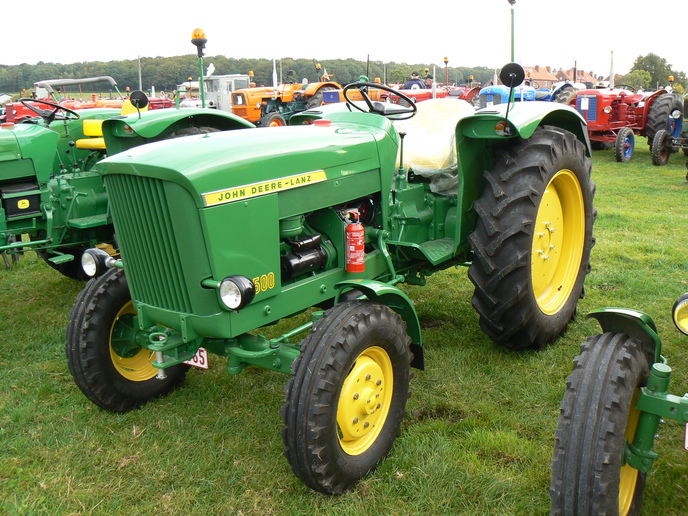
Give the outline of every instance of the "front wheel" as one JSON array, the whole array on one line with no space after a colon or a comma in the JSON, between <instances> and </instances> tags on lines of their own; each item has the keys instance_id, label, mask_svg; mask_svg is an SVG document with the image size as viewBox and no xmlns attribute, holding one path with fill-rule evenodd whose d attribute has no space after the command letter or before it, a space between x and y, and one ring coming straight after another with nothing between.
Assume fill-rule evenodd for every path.
<instances>
[{"instance_id":1,"label":"front wheel","mask_svg":"<svg viewBox=\"0 0 688 516\"><path fill-rule=\"evenodd\" d=\"M663 166L667 164L672 150L671 141L672 143L672 136L669 131L662 129L656 133L651 146L652 163L657 166Z\"/></svg>"},{"instance_id":2,"label":"front wheel","mask_svg":"<svg viewBox=\"0 0 688 516\"><path fill-rule=\"evenodd\" d=\"M615 154L615 160L618 162L628 162L632 158L635 142L633 130L628 127L624 127L619 130L614 144Z\"/></svg>"},{"instance_id":3,"label":"front wheel","mask_svg":"<svg viewBox=\"0 0 688 516\"><path fill-rule=\"evenodd\" d=\"M410 343L405 324L399 315L384 305L361 301L340 304L325 312L324 317L315 324L311 333L302 343L302 352L293 365L293 374L285 390L286 400L282 409L284 452L294 473L313 490L330 494L340 494L352 487L388 454L399 431L409 393L410 369Z\"/></svg>"},{"instance_id":4,"label":"front wheel","mask_svg":"<svg viewBox=\"0 0 688 516\"><path fill-rule=\"evenodd\" d=\"M137 408L147 401L170 392L183 383L188 366L182 364L166 369L167 378L161 380L156 378L157 369L153 365L155 353L137 345L136 333L138 329L133 322L136 315L123 269L111 269L103 275L90 281L78 296L71 311L66 332L66 352L69 368L77 385L90 400L100 407L113 412L124 412Z\"/></svg>"},{"instance_id":5,"label":"front wheel","mask_svg":"<svg viewBox=\"0 0 688 516\"><path fill-rule=\"evenodd\" d=\"M284 117L278 112L272 112L265 115L259 120L259 125L262 127L282 127L287 125Z\"/></svg>"},{"instance_id":6,"label":"front wheel","mask_svg":"<svg viewBox=\"0 0 688 516\"><path fill-rule=\"evenodd\" d=\"M623 334L607 333L591 337L581 347L581 353L574 359L574 368L566 383L567 389L561 404L559 421L556 433L552 467L550 492L552 515L596 515L600 514L629 515L639 514L646 476L623 462L625 443L633 441L640 413L634 406L640 388L646 385L650 372L650 363L641 343Z\"/></svg>"},{"instance_id":7,"label":"front wheel","mask_svg":"<svg viewBox=\"0 0 688 516\"><path fill-rule=\"evenodd\" d=\"M585 153L584 145L571 133L559 128L546 126L538 129L531 138L498 152L494 169L485 173L485 188L482 198L473 205L478 217L475 232L469 237L474 259L468 273L475 287L472 304L480 316L480 325L493 341L510 349L536 348L540 349L564 332L575 311L578 299L582 297L584 279L590 269L589 260L591 248L594 244L592 233L596 212L593 206L595 186L591 179L591 164Z\"/></svg>"}]
</instances>

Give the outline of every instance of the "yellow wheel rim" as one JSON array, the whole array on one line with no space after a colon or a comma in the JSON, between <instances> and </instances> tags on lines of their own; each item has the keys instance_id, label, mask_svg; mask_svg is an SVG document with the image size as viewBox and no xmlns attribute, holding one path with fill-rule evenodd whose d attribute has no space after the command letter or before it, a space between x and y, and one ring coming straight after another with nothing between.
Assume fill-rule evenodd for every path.
<instances>
[{"instance_id":1,"label":"yellow wheel rim","mask_svg":"<svg viewBox=\"0 0 688 516\"><path fill-rule=\"evenodd\" d=\"M343 383L337 409L337 418L339 441L343 451L350 455L359 455L367 451L377 440L388 416L393 394L393 367L389 356L385 350L377 346L373 346L363 351L357 358L350 372Z\"/></svg>"},{"instance_id":2,"label":"yellow wheel rim","mask_svg":"<svg viewBox=\"0 0 688 516\"><path fill-rule=\"evenodd\" d=\"M154 353L144 348L140 348L134 355L125 357L118 354L112 344L115 339L127 337L123 334L126 330L119 327L120 319L127 314L137 314L130 300L118 313L113 323L110 333L110 356L113 364L117 372L125 378L131 381L139 382L148 380L152 378L157 374L157 370L151 365L155 358Z\"/></svg>"},{"instance_id":3,"label":"yellow wheel rim","mask_svg":"<svg viewBox=\"0 0 688 516\"><path fill-rule=\"evenodd\" d=\"M619 490L619 514L624 515L628 514L631 508L635 492L639 471L627 464L621 467ZM632 401L625 433L625 438L629 443L633 441L638 423L640 413L635 407L639 391L636 389Z\"/></svg>"},{"instance_id":4,"label":"yellow wheel rim","mask_svg":"<svg viewBox=\"0 0 688 516\"><path fill-rule=\"evenodd\" d=\"M579 273L585 241L585 207L580 183L573 172L564 168L554 176L546 187L538 210L534 229L531 259L531 275L534 294L539 308L547 315L555 314L563 307L570 296Z\"/></svg>"}]
</instances>

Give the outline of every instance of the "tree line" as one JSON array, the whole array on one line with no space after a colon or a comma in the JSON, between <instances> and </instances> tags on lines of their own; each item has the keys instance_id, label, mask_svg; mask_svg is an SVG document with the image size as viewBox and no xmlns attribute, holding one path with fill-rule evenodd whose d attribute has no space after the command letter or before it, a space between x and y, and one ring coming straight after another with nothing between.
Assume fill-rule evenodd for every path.
<instances>
[{"instance_id":1,"label":"tree line","mask_svg":"<svg viewBox=\"0 0 688 516\"><path fill-rule=\"evenodd\" d=\"M304 79L315 83L323 73L331 75L330 79L343 85L359 80L362 75L373 81L377 78L386 83L404 83L414 71L423 76L434 73L436 82L445 82L447 77L450 84L464 84L473 81L484 84L493 78L495 70L485 67L446 67L442 64L419 64L368 62L351 59L326 60L318 63L314 60L285 58L273 62L269 59L236 59L218 55L204 57L204 73L212 62L215 75L253 72L256 85L273 85L273 65L279 82L286 82L288 78L300 82ZM180 83L199 76L199 61L193 54L173 57L143 57L139 59L104 62L83 62L67 64L40 62L34 65L24 64L9 66L0 64L0 92L15 93L32 91L34 82L50 79L75 79L107 75L114 78L121 91L141 89L149 92L153 86L156 91L171 91ZM624 76L615 76L616 83L624 83L638 88L649 89L668 84L670 75L675 77L674 85L682 94L686 83L686 73L676 71L662 58L653 54L637 58L631 71ZM315 67L320 64L320 71Z\"/></svg>"}]
</instances>

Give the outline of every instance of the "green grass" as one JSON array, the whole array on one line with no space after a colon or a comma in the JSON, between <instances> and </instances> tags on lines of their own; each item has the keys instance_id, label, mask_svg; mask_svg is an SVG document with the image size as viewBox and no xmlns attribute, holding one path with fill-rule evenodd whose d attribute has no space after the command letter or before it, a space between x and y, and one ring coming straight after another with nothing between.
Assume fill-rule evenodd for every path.
<instances>
[{"instance_id":1,"label":"green grass","mask_svg":"<svg viewBox=\"0 0 688 516\"><path fill-rule=\"evenodd\" d=\"M28 252L11 271L0 270L0 494L0 514L129 514L342 515L547 514L552 444L565 380L581 342L599 329L581 315L601 306L621 306L642 309L654 316L664 343L664 354L674 369L671 392L680 395L688 390L688 341L673 328L670 311L675 298L688 289L688 264L684 241L688 223L687 190L683 155L673 155L668 167L653 167L643 139L631 163L614 163L612 151L595 152L593 159L598 215L592 259L593 269L586 283L586 296L579 304L580 315L563 338L542 352L506 352L485 337L470 303L472 289L464 268L433 275L426 287L404 287L415 301L424 329L426 371L416 371L402 431L387 459L351 492L334 498L313 493L296 479L282 455L280 410L286 376L250 367L237 377L226 374L222 359L212 356L209 371L192 370L183 389L128 414L110 414L92 405L75 386L68 371L63 347L68 311L82 284L62 277ZM647 480L644 514L683 514L688 504L688 461L682 446L683 429L671 420L662 427L656 447L660 457Z\"/></svg>"}]
</instances>

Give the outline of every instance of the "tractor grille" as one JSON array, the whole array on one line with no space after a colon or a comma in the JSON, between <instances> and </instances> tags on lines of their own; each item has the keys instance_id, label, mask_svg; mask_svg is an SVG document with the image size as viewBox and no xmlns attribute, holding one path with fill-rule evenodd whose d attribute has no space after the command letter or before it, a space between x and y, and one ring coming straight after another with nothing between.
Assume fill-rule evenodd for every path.
<instances>
[{"instance_id":1,"label":"tractor grille","mask_svg":"<svg viewBox=\"0 0 688 516\"><path fill-rule=\"evenodd\" d=\"M117 238L125 261L128 281L134 299L158 307L182 313L191 313L192 306L184 275L184 266L180 251L185 242L175 231L172 208L176 217L198 218L192 199L187 195L188 202L179 203L179 195L174 195L174 206L168 201L169 189L182 187L156 179L126 175L106 175L104 179L109 195Z\"/></svg>"},{"instance_id":2,"label":"tractor grille","mask_svg":"<svg viewBox=\"0 0 688 516\"><path fill-rule=\"evenodd\" d=\"M583 97L578 97L576 103L577 101L577 109L587 122L593 122L597 121L597 113L598 99L595 95L590 97L586 97L588 105L588 109L584 111L582 108Z\"/></svg>"}]
</instances>

